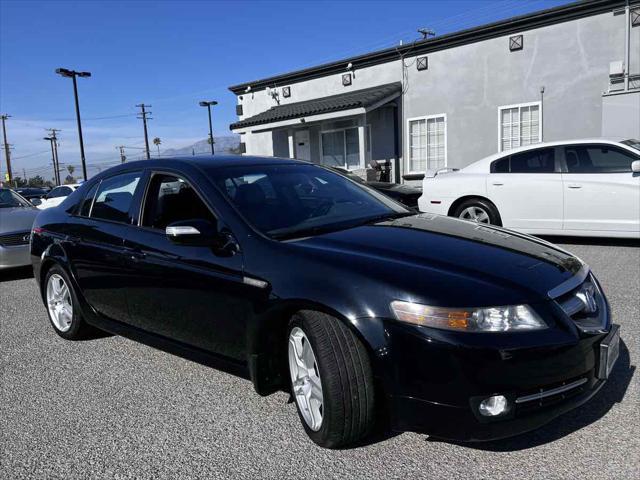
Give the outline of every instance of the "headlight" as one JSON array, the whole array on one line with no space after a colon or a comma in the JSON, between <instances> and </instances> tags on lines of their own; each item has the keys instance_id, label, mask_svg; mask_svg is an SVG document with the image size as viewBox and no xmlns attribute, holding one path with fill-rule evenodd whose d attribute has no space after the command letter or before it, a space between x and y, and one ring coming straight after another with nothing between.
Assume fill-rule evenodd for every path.
<instances>
[{"instance_id":1,"label":"headlight","mask_svg":"<svg viewBox=\"0 0 640 480\"><path fill-rule=\"evenodd\" d=\"M397 319L404 322L435 328L458 331L477 332L483 332L528 331L544 329L548 327L537 314L527 305L504 306L477 308L454 308L434 307L403 301L392 301L391 307Z\"/></svg>"}]
</instances>

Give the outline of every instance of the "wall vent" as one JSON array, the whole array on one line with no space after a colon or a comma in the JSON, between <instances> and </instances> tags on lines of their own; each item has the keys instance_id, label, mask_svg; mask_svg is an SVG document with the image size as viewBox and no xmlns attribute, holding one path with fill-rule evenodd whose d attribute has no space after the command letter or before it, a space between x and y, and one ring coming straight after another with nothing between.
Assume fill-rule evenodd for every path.
<instances>
[{"instance_id":1,"label":"wall vent","mask_svg":"<svg viewBox=\"0 0 640 480\"><path fill-rule=\"evenodd\" d=\"M416 61L416 67L418 71L427 70L428 68L428 57L424 56L425 57L418 57Z\"/></svg>"},{"instance_id":2,"label":"wall vent","mask_svg":"<svg viewBox=\"0 0 640 480\"><path fill-rule=\"evenodd\" d=\"M515 36L511 36L509 39L509 50L511 51L515 51L522 50L523 48L523 35L517 35Z\"/></svg>"},{"instance_id":3,"label":"wall vent","mask_svg":"<svg viewBox=\"0 0 640 480\"><path fill-rule=\"evenodd\" d=\"M287 86L288 87L283 87L282 90L283 97L288 98L291 96L291 87Z\"/></svg>"},{"instance_id":4,"label":"wall vent","mask_svg":"<svg viewBox=\"0 0 640 480\"><path fill-rule=\"evenodd\" d=\"M241 116L243 115L243 106L242 104L238 104L237 106L236 104L236 115Z\"/></svg>"},{"instance_id":5,"label":"wall vent","mask_svg":"<svg viewBox=\"0 0 640 480\"><path fill-rule=\"evenodd\" d=\"M345 86L350 86L352 83L352 77L351 73L347 73L342 75L342 85Z\"/></svg>"}]
</instances>

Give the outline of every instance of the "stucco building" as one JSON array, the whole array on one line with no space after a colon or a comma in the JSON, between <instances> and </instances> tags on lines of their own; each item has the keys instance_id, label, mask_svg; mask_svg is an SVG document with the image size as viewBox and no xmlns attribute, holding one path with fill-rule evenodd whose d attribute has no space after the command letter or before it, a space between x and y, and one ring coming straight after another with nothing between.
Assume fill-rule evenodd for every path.
<instances>
[{"instance_id":1,"label":"stucco building","mask_svg":"<svg viewBox=\"0 0 640 480\"><path fill-rule=\"evenodd\" d=\"M238 121L229 127L241 136L241 146L247 154L293 157L354 170L364 175L372 161L388 162L393 171L392 179L399 180L405 175L443 167L461 167L497 151L537 142L613 135L640 139L640 2L615 0L586 0L461 31L230 87L237 98Z\"/></svg>"}]
</instances>

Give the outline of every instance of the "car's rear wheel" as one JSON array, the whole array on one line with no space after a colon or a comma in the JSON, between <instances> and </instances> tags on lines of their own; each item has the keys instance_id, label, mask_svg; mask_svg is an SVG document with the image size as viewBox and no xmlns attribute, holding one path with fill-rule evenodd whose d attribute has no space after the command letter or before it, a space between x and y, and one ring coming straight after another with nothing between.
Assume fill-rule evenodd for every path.
<instances>
[{"instance_id":1,"label":"car's rear wheel","mask_svg":"<svg viewBox=\"0 0 640 480\"><path fill-rule=\"evenodd\" d=\"M453 216L462 219L479 223L491 224L496 225L501 225L500 218L495 206L488 201L481 199L471 199L463 202L455 209Z\"/></svg>"},{"instance_id":2,"label":"car's rear wheel","mask_svg":"<svg viewBox=\"0 0 640 480\"><path fill-rule=\"evenodd\" d=\"M89 334L91 330L90 326L85 323L80 314L77 304L77 297L67 274L61 266L55 265L47 273L44 285L44 295L49 318L56 333L65 339L72 340L83 338Z\"/></svg>"},{"instance_id":3,"label":"car's rear wheel","mask_svg":"<svg viewBox=\"0 0 640 480\"><path fill-rule=\"evenodd\" d=\"M369 357L364 345L349 328L336 318L319 312L305 311L294 316L288 329L288 360L292 394L305 431L314 442L323 447L336 448L355 443L364 438L371 430L374 424L374 383Z\"/></svg>"}]
</instances>

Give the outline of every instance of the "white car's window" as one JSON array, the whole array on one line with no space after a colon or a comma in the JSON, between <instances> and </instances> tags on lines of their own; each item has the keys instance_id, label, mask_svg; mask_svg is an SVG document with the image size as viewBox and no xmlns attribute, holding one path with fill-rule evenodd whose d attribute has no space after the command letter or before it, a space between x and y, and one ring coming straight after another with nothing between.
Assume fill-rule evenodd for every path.
<instances>
[{"instance_id":1,"label":"white car's window","mask_svg":"<svg viewBox=\"0 0 640 480\"><path fill-rule=\"evenodd\" d=\"M514 154L504 158L494 161L491 165L491 173L553 173L556 171L555 164L555 148L543 148Z\"/></svg>"},{"instance_id":2,"label":"white car's window","mask_svg":"<svg viewBox=\"0 0 640 480\"><path fill-rule=\"evenodd\" d=\"M631 163L638 159L630 153L609 145L577 145L565 147L565 159L568 173L614 173L631 172Z\"/></svg>"}]
</instances>

